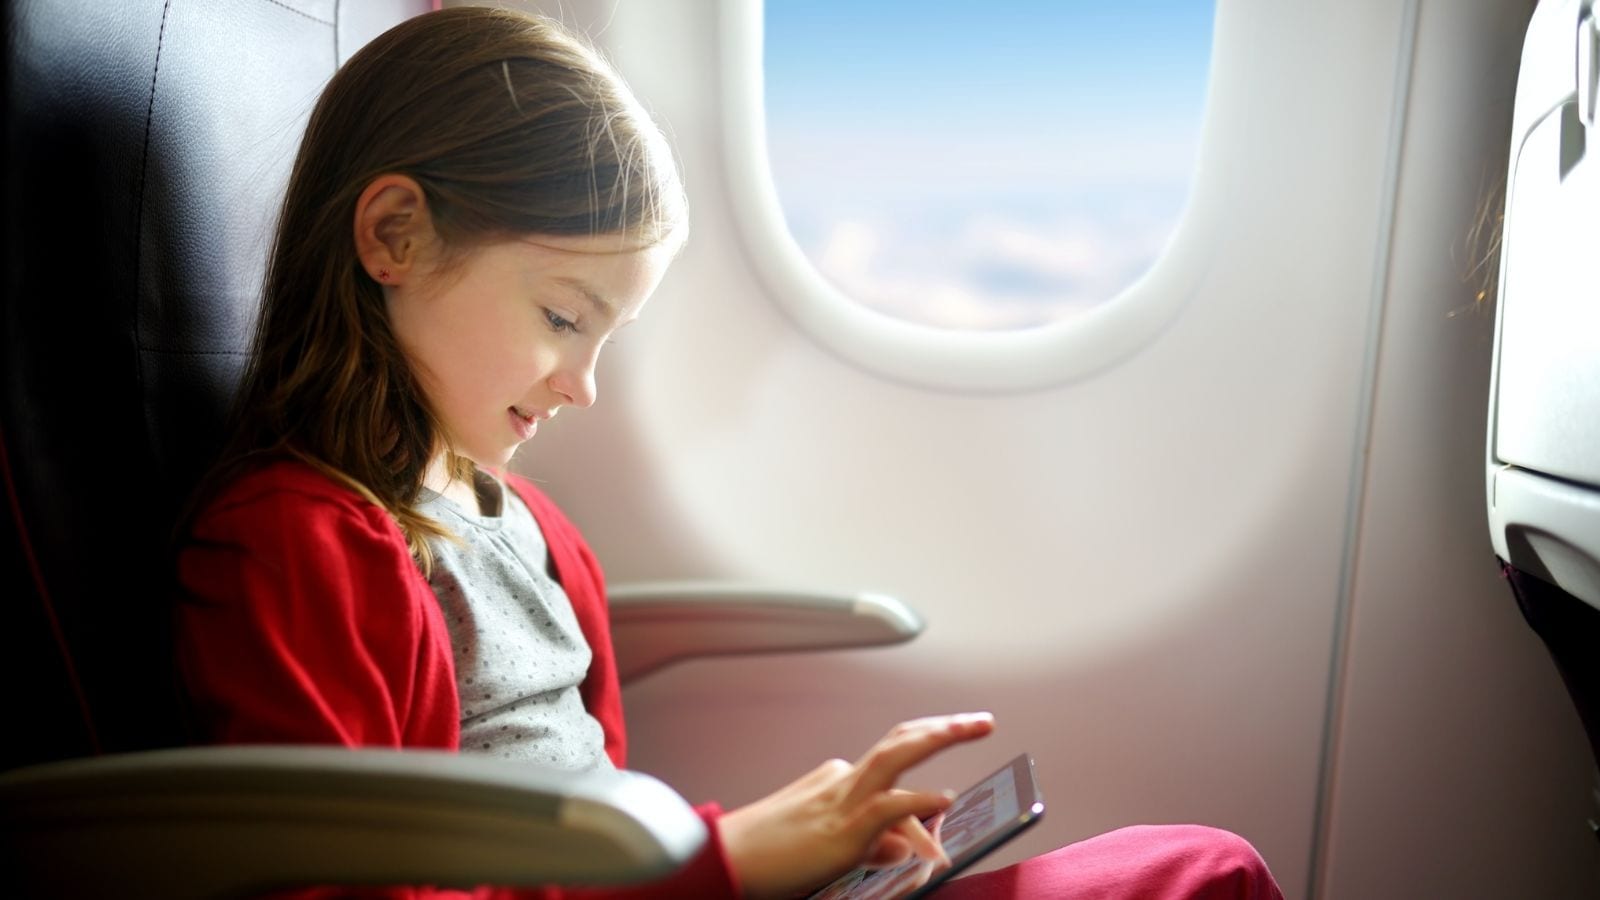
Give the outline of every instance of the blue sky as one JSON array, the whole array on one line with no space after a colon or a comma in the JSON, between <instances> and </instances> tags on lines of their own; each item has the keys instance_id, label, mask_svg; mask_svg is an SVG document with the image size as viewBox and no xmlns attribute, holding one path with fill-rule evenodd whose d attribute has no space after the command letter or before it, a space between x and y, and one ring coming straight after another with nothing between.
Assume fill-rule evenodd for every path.
<instances>
[{"instance_id":1,"label":"blue sky","mask_svg":"<svg viewBox=\"0 0 1600 900\"><path fill-rule=\"evenodd\" d=\"M795 235L830 279L890 314L957 327L1026 327L1100 302L1137 277L1165 244L1187 191L1205 94L1213 11L1210 0L1122 0L1110 3L1021 0L992 5L931 0L911 2L772 0L765 5L765 70L769 139L774 175Z\"/></svg>"}]
</instances>

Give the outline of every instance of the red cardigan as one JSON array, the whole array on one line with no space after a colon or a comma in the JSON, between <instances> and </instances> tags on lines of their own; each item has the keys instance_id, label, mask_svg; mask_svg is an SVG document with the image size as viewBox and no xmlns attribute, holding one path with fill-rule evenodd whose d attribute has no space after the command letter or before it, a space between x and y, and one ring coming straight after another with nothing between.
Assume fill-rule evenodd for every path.
<instances>
[{"instance_id":1,"label":"red cardigan","mask_svg":"<svg viewBox=\"0 0 1600 900\"><path fill-rule=\"evenodd\" d=\"M403 534L388 513L306 465L281 461L255 471L230 484L198 517L177 563L182 595L177 618L179 660L196 719L206 739L221 743L303 743L367 747L459 748L459 709L449 636L437 601L406 548ZM625 765L625 735L601 569L575 526L531 483L511 475L507 483L524 499L544 533L555 570L594 655L581 690L586 707L604 728L607 753L619 768ZM699 808L713 837L688 866L669 879L645 887L607 890L515 890L480 888L469 896L485 898L654 897L737 897L739 892L716 830L717 807ZM464 896L422 888L403 888L360 894L385 897Z\"/></svg>"}]
</instances>

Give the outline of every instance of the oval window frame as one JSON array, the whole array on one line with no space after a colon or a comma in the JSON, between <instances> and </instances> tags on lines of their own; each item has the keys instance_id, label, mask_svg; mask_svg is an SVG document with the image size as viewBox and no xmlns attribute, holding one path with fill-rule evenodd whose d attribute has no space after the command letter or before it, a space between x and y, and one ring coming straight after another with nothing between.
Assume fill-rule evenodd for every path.
<instances>
[{"instance_id":1,"label":"oval window frame","mask_svg":"<svg viewBox=\"0 0 1600 900\"><path fill-rule=\"evenodd\" d=\"M973 392L1021 392L1042 389L1077 380L1117 364L1146 346L1172 321L1203 281L1220 229L1198 228L1195 199L1199 191L1209 115L1203 112L1195 170L1183 208L1163 250L1144 273L1125 289L1084 313L1036 327L1014 330L962 331L905 321L872 309L841 291L820 273L790 232L769 162L764 95L764 0L729 0L720 5L720 39L724 161L729 197L743 248L760 281L801 330L827 350L868 372L920 387ZM1210 109L1211 80L1208 76L1206 110Z\"/></svg>"}]
</instances>

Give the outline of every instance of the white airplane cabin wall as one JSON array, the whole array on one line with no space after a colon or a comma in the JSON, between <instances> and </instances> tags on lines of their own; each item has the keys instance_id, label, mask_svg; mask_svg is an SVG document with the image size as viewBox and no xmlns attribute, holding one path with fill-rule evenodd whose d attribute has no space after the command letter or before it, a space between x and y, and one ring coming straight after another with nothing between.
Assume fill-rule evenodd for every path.
<instances>
[{"instance_id":1,"label":"white airplane cabin wall","mask_svg":"<svg viewBox=\"0 0 1600 900\"><path fill-rule=\"evenodd\" d=\"M938 711L992 708L1001 727L989 744L960 749L918 771L918 781L955 786L1021 748L1035 753L1052 811L998 863L1131 822L1200 821L1239 830L1265 853L1290 897L1588 897L1600 872L1583 820L1593 765L1557 677L1497 576L1484 532L1480 467L1492 317L1473 311L1468 235L1481 198L1501 175L1526 1L1492 0L1318 3L1218 0L1207 116L1191 201L1169 254L1133 289L1184 293L1164 327L1115 364L1021 392L940 390L889 379L845 361L780 310L773 274L756 268L764 235L740 214L728 165L721 4L715 0L550 0L543 9L591 32L670 129L688 177L693 238L646 313L601 361L599 406L562 415L519 459L585 528L614 581L703 577L896 593L929 619L922 638L896 649L696 662L663 671L626 692L635 764L697 799L746 802L829 757L854 755L897 719Z\"/></svg>"}]
</instances>

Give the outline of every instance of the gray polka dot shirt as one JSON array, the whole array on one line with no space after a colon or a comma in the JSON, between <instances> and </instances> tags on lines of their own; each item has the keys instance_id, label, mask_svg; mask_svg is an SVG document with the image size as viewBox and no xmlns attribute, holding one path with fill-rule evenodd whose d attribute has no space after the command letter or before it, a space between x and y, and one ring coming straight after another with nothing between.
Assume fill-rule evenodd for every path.
<instances>
[{"instance_id":1,"label":"gray polka dot shirt","mask_svg":"<svg viewBox=\"0 0 1600 900\"><path fill-rule=\"evenodd\" d=\"M430 582L446 618L452 644L461 710L461 751L530 760L574 771L613 767L605 753L603 728L584 708L578 688L590 665L591 653L563 589L549 574L548 548L536 521L519 497L487 474L478 473L476 485L483 514L464 509L443 495L424 489L419 509L461 538L461 544L439 538L431 543L435 561Z\"/></svg>"}]
</instances>

